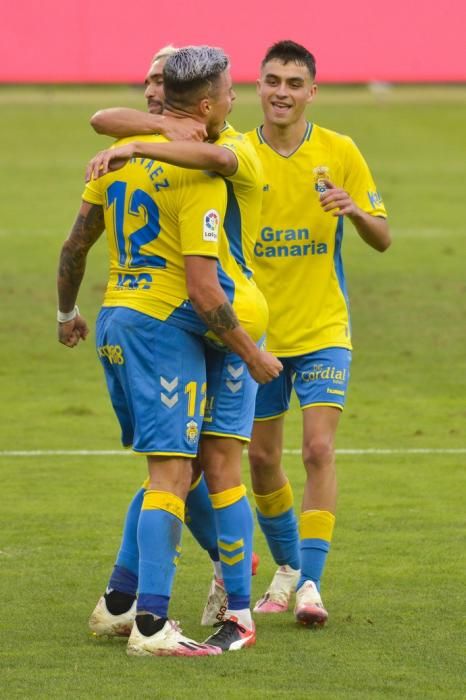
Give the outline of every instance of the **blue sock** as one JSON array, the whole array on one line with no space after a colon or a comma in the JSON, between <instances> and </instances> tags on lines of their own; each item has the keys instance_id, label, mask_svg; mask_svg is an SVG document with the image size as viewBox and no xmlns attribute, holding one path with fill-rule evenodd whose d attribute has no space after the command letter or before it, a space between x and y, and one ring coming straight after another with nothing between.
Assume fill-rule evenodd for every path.
<instances>
[{"instance_id":1,"label":"blue sock","mask_svg":"<svg viewBox=\"0 0 466 700\"><path fill-rule=\"evenodd\" d=\"M201 475L199 479L192 485L187 497L186 506L186 515L185 522L194 537L203 549L207 551L210 557L214 561L219 561L219 555L217 543L217 537L215 516L204 477Z\"/></svg>"},{"instance_id":2,"label":"blue sock","mask_svg":"<svg viewBox=\"0 0 466 700\"><path fill-rule=\"evenodd\" d=\"M256 509L258 521L262 531L266 538L269 548L276 563L280 566L287 565L296 570L300 569L299 538L297 521L293 506L294 497L290 482L286 481L284 485L275 491L264 494L258 494L254 493L257 509Z\"/></svg>"},{"instance_id":3,"label":"blue sock","mask_svg":"<svg viewBox=\"0 0 466 700\"><path fill-rule=\"evenodd\" d=\"M299 540L297 520L293 507L278 516L272 517L265 516L258 510L256 510L258 522L265 537L272 555L275 561L279 566L288 565L294 569L300 569L300 561Z\"/></svg>"},{"instance_id":4,"label":"blue sock","mask_svg":"<svg viewBox=\"0 0 466 700\"><path fill-rule=\"evenodd\" d=\"M184 502L174 494L167 492L148 490L145 494L138 526L138 542L140 558L139 563L139 593L137 605L137 612L147 612L160 617L168 617L168 607L177 563L180 551L181 536L184 517Z\"/></svg>"},{"instance_id":5,"label":"blue sock","mask_svg":"<svg viewBox=\"0 0 466 700\"><path fill-rule=\"evenodd\" d=\"M242 485L210 496L214 508L220 558L224 583L228 598L228 607L232 610L240 610L250 607L253 524L253 518L250 506L246 496L246 488Z\"/></svg>"},{"instance_id":6,"label":"blue sock","mask_svg":"<svg viewBox=\"0 0 466 700\"><path fill-rule=\"evenodd\" d=\"M325 566L326 560L330 547L330 542L317 538L301 539L301 574L300 579L297 585L298 590L306 580L311 580L315 583L318 590L320 591L320 581Z\"/></svg>"},{"instance_id":7,"label":"blue sock","mask_svg":"<svg viewBox=\"0 0 466 700\"><path fill-rule=\"evenodd\" d=\"M137 491L130 504L127 512L123 530L122 540L115 564L108 586L109 588L136 595L138 583L139 553L137 539L137 534L138 522L145 491L144 487ZM133 573L134 579L132 583L128 580L122 582L121 577L121 568ZM125 589L121 588L121 585L125 585Z\"/></svg>"},{"instance_id":8,"label":"blue sock","mask_svg":"<svg viewBox=\"0 0 466 700\"><path fill-rule=\"evenodd\" d=\"M298 583L297 589L307 580L312 580L320 592L320 583L332 539L335 522L335 515L329 511L319 510L308 510L301 512L300 517L301 551L301 577Z\"/></svg>"}]
</instances>

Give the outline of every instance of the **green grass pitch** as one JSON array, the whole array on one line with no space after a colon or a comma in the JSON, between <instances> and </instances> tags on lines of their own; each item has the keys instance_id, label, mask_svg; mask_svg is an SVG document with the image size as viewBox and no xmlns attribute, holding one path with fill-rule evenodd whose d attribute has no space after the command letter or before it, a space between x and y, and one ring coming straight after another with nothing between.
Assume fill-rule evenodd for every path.
<instances>
[{"instance_id":1,"label":"green grass pitch","mask_svg":"<svg viewBox=\"0 0 466 700\"><path fill-rule=\"evenodd\" d=\"M55 337L55 274L59 250L78 209L86 160L108 142L88 128L88 117L99 107L119 105L144 106L141 88L14 88L0 88L1 162L0 384L1 388L0 455L0 573L1 615L0 676L3 698L161 698L172 700L191 698L313 698L320 699L430 698L464 698L466 387L466 276L464 199L466 135L466 87L400 87L376 96L365 88L323 87L309 115L314 121L352 136L366 156L388 207L394 243L384 256L371 251L347 225L343 251L351 301L355 348L349 398L338 435L339 506L335 536L323 583L323 596L330 615L328 627L316 632L296 626L291 613L257 619L258 639L256 648L209 659L128 659L124 643L92 640L87 634L87 618L106 582L119 541L121 523L129 496L144 477L144 460L131 455L85 456L30 454L50 450L119 450L119 436L92 340L71 351L58 344ZM187 531L170 611L189 635L202 639L208 634L198 623L212 571ZM91 254L79 304L92 325L98 310L106 278L106 251L103 239ZM299 456L291 451L300 448L300 414L295 405L288 415L285 464L299 500L304 476ZM244 131L260 122L260 112L252 88L240 87L231 122ZM263 559L253 583L254 600L262 593L275 568L257 529L255 548Z\"/></svg>"}]
</instances>

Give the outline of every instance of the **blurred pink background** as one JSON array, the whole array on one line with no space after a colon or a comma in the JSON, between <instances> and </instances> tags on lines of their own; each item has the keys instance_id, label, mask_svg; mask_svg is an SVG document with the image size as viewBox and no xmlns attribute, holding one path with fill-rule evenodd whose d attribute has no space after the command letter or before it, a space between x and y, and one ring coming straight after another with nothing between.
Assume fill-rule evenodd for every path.
<instances>
[{"instance_id":1,"label":"blurred pink background","mask_svg":"<svg viewBox=\"0 0 466 700\"><path fill-rule=\"evenodd\" d=\"M233 78L239 83L256 80L261 59L268 46L277 40L289 38L302 43L316 55L319 82L365 82L376 81L417 82L466 81L466 0L446 0L442 3L428 3L423 0L331 0L327 2L273 0L267 1L237 0L233 3L222 3L209 0L173 1L140 0L50 0L18 0L4 5L0 27L0 83L33 82L140 82L155 51L165 44L210 44L223 47L231 57Z\"/></svg>"}]
</instances>

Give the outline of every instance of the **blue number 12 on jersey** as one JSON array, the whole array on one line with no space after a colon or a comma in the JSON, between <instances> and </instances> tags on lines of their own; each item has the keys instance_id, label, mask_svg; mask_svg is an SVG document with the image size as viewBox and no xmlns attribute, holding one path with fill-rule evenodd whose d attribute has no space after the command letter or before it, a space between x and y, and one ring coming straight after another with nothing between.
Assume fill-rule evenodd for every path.
<instances>
[{"instance_id":1,"label":"blue number 12 on jersey","mask_svg":"<svg viewBox=\"0 0 466 700\"><path fill-rule=\"evenodd\" d=\"M134 190L130 195L127 212L125 208L127 182L116 181L109 186L106 192L106 203L107 209L113 206L113 227L120 265L128 268L143 267L166 267L166 259L156 255L143 255L140 251L142 247L157 239L160 232L159 215L158 207L150 196L144 191L140 189ZM140 217L144 216L146 224L132 233L125 235L125 215Z\"/></svg>"}]
</instances>

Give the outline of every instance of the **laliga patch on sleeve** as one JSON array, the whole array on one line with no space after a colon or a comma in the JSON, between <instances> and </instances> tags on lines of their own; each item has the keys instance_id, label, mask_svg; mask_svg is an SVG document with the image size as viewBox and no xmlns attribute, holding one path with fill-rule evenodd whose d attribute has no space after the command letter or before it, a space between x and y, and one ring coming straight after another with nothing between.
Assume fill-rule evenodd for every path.
<instances>
[{"instance_id":1,"label":"laliga patch on sleeve","mask_svg":"<svg viewBox=\"0 0 466 700\"><path fill-rule=\"evenodd\" d=\"M219 213L215 209L211 209L204 214L203 235L203 240L207 241L216 242L218 241L218 234L219 230L220 218Z\"/></svg>"}]
</instances>

